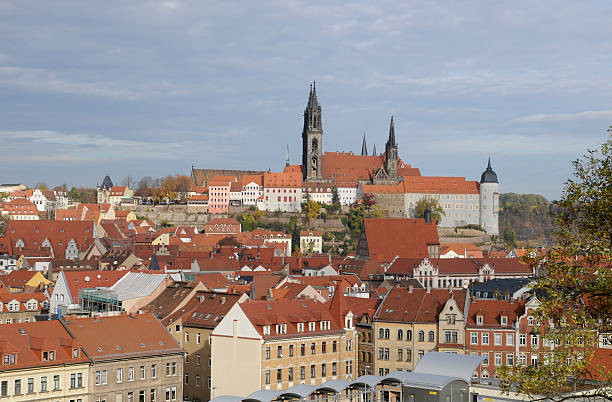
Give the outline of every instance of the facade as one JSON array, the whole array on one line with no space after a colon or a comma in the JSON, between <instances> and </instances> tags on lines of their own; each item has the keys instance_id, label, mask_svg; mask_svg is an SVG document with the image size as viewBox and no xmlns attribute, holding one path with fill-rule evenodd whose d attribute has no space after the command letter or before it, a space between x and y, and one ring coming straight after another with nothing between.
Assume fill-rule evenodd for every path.
<instances>
[{"instance_id":1,"label":"facade","mask_svg":"<svg viewBox=\"0 0 612 402\"><path fill-rule=\"evenodd\" d=\"M80 289L111 286L127 273L127 271L60 271L51 295L50 308L52 313L57 313L60 308L65 315L72 310L79 310L82 308L80 294Z\"/></svg>"},{"instance_id":2,"label":"facade","mask_svg":"<svg viewBox=\"0 0 612 402\"><path fill-rule=\"evenodd\" d=\"M206 235L221 235L236 234L241 232L241 226L240 222L233 218L213 218L204 225L204 230Z\"/></svg>"},{"instance_id":3,"label":"facade","mask_svg":"<svg viewBox=\"0 0 612 402\"><path fill-rule=\"evenodd\" d=\"M230 176L216 176L211 179L208 184L209 190L209 201L208 212L212 214L225 214L229 212L230 198L230 193L232 182L237 181L236 177Z\"/></svg>"},{"instance_id":4,"label":"facade","mask_svg":"<svg viewBox=\"0 0 612 402\"><path fill-rule=\"evenodd\" d=\"M471 299L469 303L465 330L466 342L465 353L486 357L475 374L480 378L495 378L497 368L505 365L512 366L519 361L518 351L521 340L518 328L518 321L525 311L525 302L520 300L493 300ZM527 362L527 356L523 360ZM525 336L525 346L527 341Z\"/></svg>"},{"instance_id":5,"label":"facade","mask_svg":"<svg viewBox=\"0 0 612 402\"><path fill-rule=\"evenodd\" d=\"M289 172L273 173L266 172L263 176L264 186L263 198L264 196L264 209L270 211L295 212L301 212L302 192L302 178L300 173L287 171Z\"/></svg>"},{"instance_id":6,"label":"facade","mask_svg":"<svg viewBox=\"0 0 612 402\"><path fill-rule=\"evenodd\" d=\"M183 401L183 351L157 319L150 313L132 316L126 315L110 317L82 318L72 318L64 323L65 328L69 331L75 342L79 342L91 362L87 376L90 401Z\"/></svg>"},{"instance_id":7,"label":"facade","mask_svg":"<svg viewBox=\"0 0 612 402\"><path fill-rule=\"evenodd\" d=\"M257 206L257 199L263 195L263 175L244 175L242 178L242 189L241 193L242 205L247 206Z\"/></svg>"},{"instance_id":8,"label":"facade","mask_svg":"<svg viewBox=\"0 0 612 402\"><path fill-rule=\"evenodd\" d=\"M412 371L420 359L427 353L438 348L439 335L441 331L452 331L452 329L440 328L440 313L444 311L463 311L466 291L431 290L406 288L392 288L387 294L373 317L374 353L374 374L384 375L397 370Z\"/></svg>"},{"instance_id":9,"label":"facade","mask_svg":"<svg viewBox=\"0 0 612 402\"><path fill-rule=\"evenodd\" d=\"M336 180L336 186L341 205L345 206L352 205L357 202L358 196L358 182L353 180L348 180L342 181Z\"/></svg>"},{"instance_id":10,"label":"facade","mask_svg":"<svg viewBox=\"0 0 612 402\"><path fill-rule=\"evenodd\" d=\"M318 254L322 253L322 249L323 237L322 239L323 232L316 230L312 230L308 231L300 231L300 248L303 253L313 253Z\"/></svg>"},{"instance_id":11,"label":"facade","mask_svg":"<svg viewBox=\"0 0 612 402\"><path fill-rule=\"evenodd\" d=\"M2 353L3 357L0 372L0 399L15 401L47 400L67 402L84 402L89 400L89 360L82 350L80 342L76 341L58 320L0 325L0 334L2 341Z\"/></svg>"},{"instance_id":12,"label":"facade","mask_svg":"<svg viewBox=\"0 0 612 402\"><path fill-rule=\"evenodd\" d=\"M357 377L357 338L351 311L341 318L330 312L328 305L311 300L291 300L257 301L248 300L240 304L235 304L212 332L212 384L218 395L229 394L244 396L261 389L284 390L296 384L306 384L319 385L331 379L353 379Z\"/></svg>"},{"instance_id":13,"label":"facade","mask_svg":"<svg viewBox=\"0 0 612 402\"><path fill-rule=\"evenodd\" d=\"M326 205L331 205L332 201L334 188L332 183L328 182L303 182L302 187L303 203L309 198L313 201Z\"/></svg>"},{"instance_id":14,"label":"facade","mask_svg":"<svg viewBox=\"0 0 612 402\"><path fill-rule=\"evenodd\" d=\"M514 258L459 258L455 259L439 258L407 259L399 258L392 262L385 274L385 279L404 279L415 278L424 288L466 288L473 283L483 282L494 279L513 279L528 278L532 276L532 270L518 259Z\"/></svg>"},{"instance_id":15,"label":"facade","mask_svg":"<svg viewBox=\"0 0 612 402\"><path fill-rule=\"evenodd\" d=\"M39 220L40 218L38 214L37 206L29 200L21 198L17 198L19 199L14 199L5 203L1 214L6 216L11 220Z\"/></svg>"},{"instance_id":16,"label":"facade","mask_svg":"<svg viewBox=\"0 0 612 402\"><path fill-rule=\"evenodd\" d=\"M262 239L265 245L267 243L272 243L281 244L285 245L286 251L286 256L291 256L292 246L292 239L291 235L281 231L274 231L262 229L257 229L250 232L253 239Z\"/></svg>"},{"instance_id":17,"label":"facade","mask_svg":"<svg viewBox=\"0 0 612 402\"><path fill-rule=\"evenodd\" d=\"M25 323L36 321L36 316L41 314L43 309L47 310L49 306L47 298L43 292L36 293L0 293L0 324Z\"/></svg>"}]
</instances>

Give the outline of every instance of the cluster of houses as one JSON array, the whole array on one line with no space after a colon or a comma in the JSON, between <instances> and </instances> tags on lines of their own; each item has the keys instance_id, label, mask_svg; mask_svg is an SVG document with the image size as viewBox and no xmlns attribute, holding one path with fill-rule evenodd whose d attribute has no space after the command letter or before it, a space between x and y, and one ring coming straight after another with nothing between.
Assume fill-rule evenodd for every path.
<instances>
[{"instance_id":1,"label":"cluster of houses","mask_svg":"<svg viewBox=\"0 0 612 402\"><path fill-rule=\"evenodd\" d=\"M260 230L243 232L239 222L230 218L214 218L201 229L187 226L162 228L116 209L112 204L81 204L78 208L56 213L56 220L9 220L0 244L0 346L4 365L0 369L0 395L17 400L37 399L43 392L76 400L203 400L226 394L246 396L258 390L283 391L299 384L318 386L332 380L348 381L364 375L386 375L397 370L412 371L423 357L433 351L479 356L482 362L475 371L476 381L494 379L500 366L516 364L537 365L549 349L534 314L540 303L529 287L532 270L517 259L518 250L496 258L470 244L441 244L435 223L419 219L393 218L365 219L356 255L338 256L320 253L321 231L301 232L300 247L311 251L291 256L291 235L278 231ZM609 357L611 343L601 340L598 350Z\"/></svg>"}]
</instances>

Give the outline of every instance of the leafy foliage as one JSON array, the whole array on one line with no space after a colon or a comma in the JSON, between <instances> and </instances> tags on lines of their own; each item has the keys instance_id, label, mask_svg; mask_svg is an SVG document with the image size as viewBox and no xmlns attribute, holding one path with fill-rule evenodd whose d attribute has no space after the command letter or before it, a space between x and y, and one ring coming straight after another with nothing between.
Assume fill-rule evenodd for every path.
<instances>
[{"instance_id":1,"label":"leafy foliage","mask_svg":"<svg viewBox=\"0 0 612 402\"><path fill-rule=\"evenodd\" d=\"M308 222L310 222L317 217L318 217L321 211L322 205L319 203L309 198L307 198L305 202L302 205L302 209L306 216L307 223Z\"/></svg>"},{"instance_id":2,"label":"leafy foliage","mask_svg":"<svg viewBox=\"0 0 612 402\"><path fill-rule=\"evenodd\" d=\"M530 254L525 260L542 272L534 284L534 290L541 295L541 305L537 312L537 317L545 326L545 345L556 345L546 351L546 365L505 368L502 373L504 391L517 390L534 398L541 397L557 400L571 399L564 392L586 388L595 380L597 386L591 393L605 399L612 400L612 373L609 367L599 364L594 357L598 334L609 334L612 329L612 202L612 146L609 142L603 144L599 151L589 151L583 158L573 162L574 177L566 182L562 198L557 204L559 211L555 219L555 235L559 245L544 255Z\"/></svg>"},{"instance_id":3,"label":"leafy foliage","mask_svg":"<svg viewBox=\"0 0 612 402\"><path fill-rule=\"evenodd\" d=\"M444 209L442 208L437 200L431 197L424 197L418 201L415 205L415 218L423 218L426 210L430 210L431 214L433 220L435 220L437 225L441 222L442 218L445 214Z\"/></svg>"},{"instance_id":4,"label":"leafy foliage","mask_svg":"<svg viewBox=\"0 0 612 402\"><path fill-rule=\"evenodd\" d=\"M499 226L500 233L508 245L513 246L517 246L517 241L530 241L538 245L548 245L552 244L554 240L553 231L553 219L557 209L556 205L551 203L545 198L540 195L532 194L526 194L506 193L500 195L500 203Z\"/></svg>"}]
</instances>

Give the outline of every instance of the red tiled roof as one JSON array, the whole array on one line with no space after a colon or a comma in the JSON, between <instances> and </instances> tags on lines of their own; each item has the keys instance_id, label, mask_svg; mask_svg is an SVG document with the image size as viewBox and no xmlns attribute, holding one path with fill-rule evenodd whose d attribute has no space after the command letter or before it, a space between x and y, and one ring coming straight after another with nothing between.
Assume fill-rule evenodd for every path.
<instances>
[{"instance_id":1,"label":"red tiled roof","mask_svg":"<svg viewBox=\"0 0 612 402\"><path fill-rule=\"evenodd\" d=\"M379 262L389 262L397 256L401 258L423 258L429 256L428 252L427 245L439 244L438 232L435 223L428 224L422 219L388 218L365 218L364 224L368 245L369 257Z\"/></svg>"},{"instance_id":2,"label":"red tiled roof","mask_svg":"<svg viewBox=\"0 0 612 402\"><path fill-rule=\"evenodd\" d=\"M243 175L242 178L242 183L241 181L242 186L245 186L251 183L254 183L260 186L262 186L263 180L263 175Z\"/></svg>"},{"instance_id":3,"label":"red tiled roof","mask_svg":"<svg viewBox=\"0 0 612 402\"><path fill-rule=\"evenodd\" d=\"M478 299L474 299L470 302L469 309L469 313L466 319L466 326L476 326L497 327L501 327L500 318L503 314L508 317L508 324L504 327L511 328L513 323L524 313L526 301L522 300L500 300ZM483 325L476 325L476 315L483 315Z\"/></svg>"},{"instance_id":4,"label":"red tiled roof","mask_svg":"<svg viewBox=\"0 0 612 402\"><path fill-rule=\"evenodd\" d=\"M10 215L37 215L38 213L36 205L32 202L27 199L18 198L11 201L6 202L2 210Z\"/></svg>"},{"instance_id":5,"label":"red tiled roof","mask_svg":"<svg viewBox=\"0 0 612 402\"><path fill-rule=\"evenodd\" d=\"M464 255L464 254L468 257L483 258L483 253L481 249L477 246L473 244L467 243L444 243L440 245L440 255L443 255L447 253L451 250L460 255Z\"/></svg>"},{"instance_id":6,"label":"red tiled roof","mask_svg":"<svg viewBox=\"0 0 612 402\"><path fill-rule=\"evenodd\" d=\"M528 275L531 273L531 269L516 258L495 259L489 258L429 258L430 263L434 266L438 268L439 275L466 274L478 275L479 267L487 264L494 269L496 275L503 274L517 274ZM423 258L400 258L392 263L385 273L390 275L394 274L401 275L409 275L413 273L414 268L419 266L423 262Z\"/></svg>"},{"instance_id":7,"label":"red tiled roof","mask_svg":"<svg viewBox=\"0 0 612 402\"><path fill-rule=\"evenodd\" d=\"M300 236L322 236L323 234L323 232L318 230L303 230L301 231L300 232Z\"/></svg>"},{"instance_id":8,"label":"red tiled roof","mask_svg":"<svg viewBox=\"0 0 612 402\"><path fill-rule=\"evenodd\" d=\"M81 342L88 355L95 361L123 358L127 356L134 357L150 355L159 355L179 353L183 350L151 312L137 315L126 315L89 318L72 318L64 323L78 341Z\"/></svg>"},{"instance_id":9,"label":"red tiled roof","mask_svg":"<svg viewBox=\"0 0 612 402\"><path fill-rule=\"evenodd\" d=\"M364 156L341 152L327 152L322 155L322 165L323 169L322 174L324 178L334 178L341 181L352 180L365 180L370 178L383 166L384 158L384 154L373 156ZM412 168L410 165L406 164L398 158L398 174L401 176L420 176L420 171L416 168Z\"/></svg>"},{"instance_id":10,"label":"red tiled roof","mask_svg":"<svg viewBox=\"0 0 612 402\"><path fill-rule=\"evenodd\" d=\"M0 303L6 304L16 300L19 302L19 309L16 311L38 311L42 309L42 303L48 300L44 293L40 292L28 293L0 293ZM37 310L28 310L26 306L28 302L33 299L38 302L38 306ZM10 310L14 312L16 310ZM8 309L4 308L8 311Z\"/></svg>"},{"instance_id":11,"label":"red tiled roof","mask_svg":"<svg viewBox=\"0 0 612 402\"><path fill-rule=\"evenodd\" d=\"M109 287L113 285L128 272L127 270L119 271L113 271L109 270L107 271L63 271L71 296L73 300L79 297L79 290L84 288Z\"/></svg>"},{"instance_id":12,"label":"red tiled roof","mask_svg":"<svg viewBox=\"0 0 612 402\"><path fill-rule=\"evenodd\" d=\"M404 192L409 193L449 194L478 194L479 192L478 182L474 181L466 181L464 177L444 177L422 176L411 176L403 178Z\"/></svg>"},{"instance_id":13,"label":"red tiled roof","mask_svg":"<svg viewBox=\"0 0 612 402\"><path fill-rule=\"evenodd\" d=\"M7 286L12 287L22 287L38 273L38 271L22 270L12 270L8 275L2 276L0 278Z\"/></svg>"},{"instance_id":14,"label":"red tiled roof","mask_svg":"<svg viewBox=\"0 0 612 402\"><path fill-rule=\"evenodd\" d=\"M302 177L301 173L293 172L287 172L275 173L265 172L263 177L264 179L264 187L269 188L275 187L276 188L281 187L285 187L297 188L301 187L302 183Z\"/></svg>"},{"instance_id":15,"label":"red tiled roof","mask_svg":"<svg viewBox=\"0 0 612 402\"><path fill-rule=\"evenodd\" d=\"M198 291L194 297L185 307L185 313L183 313L183 325L204 328L215 328L235 303L237 303L241 296L240 294L230 294L221 292L203 291Z\"/></svg>"},{"instance_id":16,"label":"red tiled roof","mask_svg":"<svg viewBox=\"0 0 612 402\"><path fill-rule=\"evenodd\" d=\"M381 321L402 322L427 322L432 323L438 321L439 315L448 299L453 297L457 303L459 309L463 311L465 300L466 290L456 290L452 292L446 289L430 289L430 291L423 289L414 289L412 290L404 288L391 288L387 294L384 300L377 311L374 318Z\"/></svg>"},{"instance_id":17,"label":"red tiled roof","mask_svg":"<svg viewBox=\"0 0 612 402\"><path fill-rule=\"evenodd\" d=\"M80 342L72 340L71 336L58 320L8 324L0 325L0 350L4 355L16 353L16 364L2 367L5 369L16 369L36 367L43 367L83 363L88 362L87 356L83 353L79 353L78 357L74 359L72 348L80 348ZM42 356L43 351L54 351L54 360L43 361Z\"/></svg>"},{"instance_id":18,"label":"red tiled roof","mask_svg":"<svg viewBox=\"0 0 612 402\"><path fill-rule=\"evenodd\" d=\"M297 300L284 300L265 301L263 300L247 300L240 305L241 308L263 338L271 338L297 336L307 336L315 334L326 334L341 331L344 324L340 325L333 315L329 311L327 305L311 299ZM275 324L287 324L286 334L277 334L275 330ZM330 321L330 330L321 330L319 321ZM316 322L316 329L312 332L308 330L308 322ZM297 323L304 323L304 332L300 334L297 330ZM270 325L270 335L264 335L262 327Z\"/></svg>"}]
</instances>

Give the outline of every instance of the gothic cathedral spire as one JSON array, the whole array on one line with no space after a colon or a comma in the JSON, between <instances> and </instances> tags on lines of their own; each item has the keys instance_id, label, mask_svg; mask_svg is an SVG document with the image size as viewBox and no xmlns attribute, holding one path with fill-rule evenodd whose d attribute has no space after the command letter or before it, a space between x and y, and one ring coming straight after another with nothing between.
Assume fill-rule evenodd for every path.
<instances>
[{"instance_id":1,"label":"gothic cathedral spire","mask_svg":"<svg viewBox=\"0 0 612 402\"><path fill-rule=\"evenodd\" d=\"M398 148L395 137L394 123L394 119L392 115L390 124L389 135L385 148L385 169L390 179L391 178L398 178Z\"/></svg>"},{"instance_id":2,"label":"gothic cathedral spire","mask_svg":"<svg viewBox=\"0 0 612 402\"><path fill-rule=\"evenodd\" d=\"M362 145L361 156L367 156L368 154L366 141L365 132L364 130Z\"/></svg>"},{"instance_id":3,"label":"gothic cathedral spire","mask_svg":"<svg viewBox=\"0 0 612 402\"><path fill-rule=\"evenodd\" d=\"M312 83L310 90L309 99L304 114L304 125L302 134L303 144L302 160L303 170L303 175L305 180L314 180L322 178L322 134L323 136L321 113L321 107L318 101L316 93L316 83Z\"/></svg>"}]
</instances>

